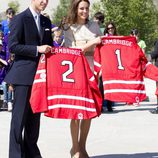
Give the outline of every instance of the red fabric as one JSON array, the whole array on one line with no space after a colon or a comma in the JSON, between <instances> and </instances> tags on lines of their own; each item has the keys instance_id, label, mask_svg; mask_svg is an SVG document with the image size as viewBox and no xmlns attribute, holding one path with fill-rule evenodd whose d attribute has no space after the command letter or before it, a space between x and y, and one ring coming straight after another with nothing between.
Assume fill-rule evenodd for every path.
<instances>
[{"instance_id":1,"label":"red fabric","mask_svg":"<svg viewBox=\"0 0 158 158\"><path fill-rule=\"evenodd\" d=\"M104 98L112 101L127 102L139 102L145 99L146 97L145 87L143 79L144 76L158 81L158 70L155 66L150 63L148 63L146 58L140 47L138 46L136 42L135 37L127 36L111 36L107 37L102 38L102 44L98 45L95 50L94 57L94 71L96 76L98 77L100 73L102 73L102 77L104 88Z\"/></svg>"},{"instance_id":2,"label":"red fabric","mask_svg":"<svg viewBox=\"0 0 158 158\"><path fill-rule=\"evenodd\" d=\"M37 112L43 112L48 110L47 101L47 93L46 76L46 59L44 54L42 54L40 59L39 62L38 66L34 80L33 87L32 85L32 90L31 94L30 101L31 106L34 113Z\"/></svg>"},{"instance_id":3,"label":"red fabric","mask_svg":"<svg viewBox=\"0 0 158 158\"><path fill-rule=\"evenodd\" d=\"M155 95L158 97L158 86L156 89Z\"/></svg>"},{"instance_id":4,"label":"red fabric","mask_svg":"<svg viewBox=\"0 0 158 158\"><path fill-rule=\"evenodd\" d=\"M46 55L45 69L46 71L46 82L38 83L33 84L31 99L30 101L33 112L41 112L45 111L45 116L56 118L73 119L87 119L95 117L100 115L101 110L102 100L101 95L98 88L97 83L85 57L82 54L81 50L77 49L63 48L54 48L53 50L56 54L50 54ZM38 68L37 73L42 68L43 63L40 62ZM35 80L41 75L36 74ZM41 98L38 96L42 96Z\"/></svg>"}]
</instances>

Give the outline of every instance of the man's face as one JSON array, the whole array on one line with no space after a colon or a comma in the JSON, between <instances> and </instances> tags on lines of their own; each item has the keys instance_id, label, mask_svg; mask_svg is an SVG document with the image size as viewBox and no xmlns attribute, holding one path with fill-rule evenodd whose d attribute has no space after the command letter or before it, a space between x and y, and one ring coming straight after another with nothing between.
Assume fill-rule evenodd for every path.
<instances>
[{"instance_id":1,"label":"man's face","mask_svg":"<svg viewBox=\"0 0 158 158\"><path fill-rule=\"evenodd\" d=\"M34 9L35 9L35 11L39 12L43 11L46 7L48 3L48 0L32 0L32 4Z\"/></svg>"}]
</instances>

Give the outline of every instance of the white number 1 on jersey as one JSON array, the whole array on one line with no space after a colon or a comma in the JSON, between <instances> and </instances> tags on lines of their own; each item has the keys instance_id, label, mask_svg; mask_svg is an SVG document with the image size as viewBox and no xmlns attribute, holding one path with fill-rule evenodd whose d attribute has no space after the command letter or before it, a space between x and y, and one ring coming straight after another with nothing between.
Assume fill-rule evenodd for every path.
<instances>
[{"instance_id":1,"label":"white number 1 on jersey","mask_svg":"<svg viewBox=\"0 0 158 158\"><path fill-rule=\"evenodd\" d=\"M118 65L118 69L123 70L124 70L124 67L122 66L121 57L121 53L119 49L118 48L115 52L115 53L117 57Z\"/></svg>"}]
</instances>

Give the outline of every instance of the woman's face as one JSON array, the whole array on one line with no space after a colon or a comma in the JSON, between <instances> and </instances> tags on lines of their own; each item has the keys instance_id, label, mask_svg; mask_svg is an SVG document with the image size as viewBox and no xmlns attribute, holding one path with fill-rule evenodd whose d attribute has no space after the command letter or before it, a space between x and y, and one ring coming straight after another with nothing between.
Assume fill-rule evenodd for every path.
<instances>
[{"instance_id":1,"label":"woman's face","mask_svg":"<svg viewBox=\"0 0 158 158\"><path fill-rule=\"evenodd\" d=\"M89 15L89 4L87 2L83 1L81 1L78 6L77 13L77 23L79 24L83 24L87 21L85 20L88 19Z\"/></svg>"},{"instance_id":2,"label":"woman's face","mask_svg":"<svg viewBox=\"0 0 158 158\"><path fill-rule=\"evenodd\" d=\"M108 32L108 34L113 35L114 35L114 28L112 24L109 24L107 28Z\"/></svg>"}]
</instances>

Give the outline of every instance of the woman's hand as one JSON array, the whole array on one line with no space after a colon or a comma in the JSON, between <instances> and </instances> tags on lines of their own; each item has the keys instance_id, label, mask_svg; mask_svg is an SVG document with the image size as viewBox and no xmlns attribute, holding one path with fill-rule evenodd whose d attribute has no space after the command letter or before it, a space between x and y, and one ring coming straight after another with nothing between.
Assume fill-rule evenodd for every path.
<instances>
[{"instance_id":1,"label":"woman's hand","mask_svg":"<svg viewBox=\"0 0 158 158\"><path fill-rule=\"evenodd\" d=\"M101 42L101 36L99 36L95 38L94 41L94 45L100 44Z\"/></svg>"},{"instance_id":2,"label":"woman's hand","mask_svg":"<svg viewBox=\"0 0 158 158\"><path fill-rule=\"evenodd\" d=\"M94 39L90 41L89 41L82 47L81 48L83 52L84 53L91 49L91 47L95 47L94 46L101 43L101 36L99 36Z\"/></svg>"}]
</instances>

